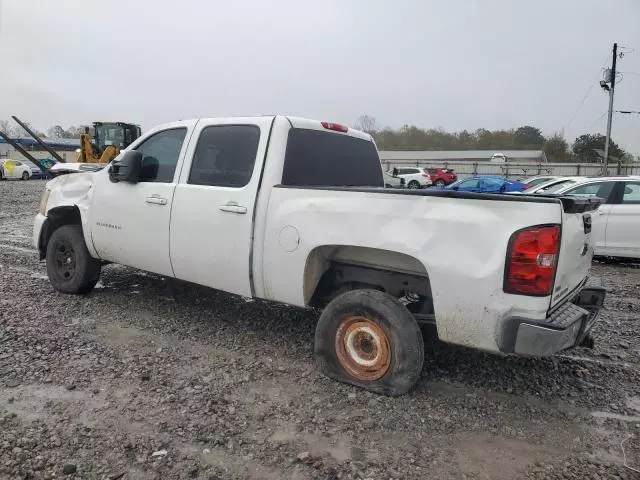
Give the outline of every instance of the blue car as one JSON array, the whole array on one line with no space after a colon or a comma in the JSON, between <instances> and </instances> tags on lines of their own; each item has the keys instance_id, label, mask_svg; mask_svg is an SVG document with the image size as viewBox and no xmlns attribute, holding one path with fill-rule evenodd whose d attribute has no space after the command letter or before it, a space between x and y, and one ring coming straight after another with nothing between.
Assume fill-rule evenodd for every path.
<instances>
[{"instance_id":1,"label":"blue car","mask_svg":"<svg viewBox=\"0 0 640 480\"><path fill-rule=\"evenodd\" d=\"M527 188L527 185L517 181L507 179L503 177L493 176L476 176L470 178L462 179L441 189L447 190L464 191L468 192L487 193L521 192Z\"/></svg>"}]
</instances>

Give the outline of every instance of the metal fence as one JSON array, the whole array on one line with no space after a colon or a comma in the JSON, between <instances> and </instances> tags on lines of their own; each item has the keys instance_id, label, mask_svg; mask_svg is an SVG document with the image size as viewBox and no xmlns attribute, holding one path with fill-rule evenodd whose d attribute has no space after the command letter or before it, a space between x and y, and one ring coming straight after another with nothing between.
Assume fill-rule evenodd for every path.
<instances>
[{"instance_id":1,"label":"metal fence","mask_svg":"<svg viewBox=\"0 0 640 480\"><path fill-rule=\"evenodd\" d=\"M404 160L382 161L385 170L390 170L394 167L410 167L431 168L440 167L453 169L460 178L477 175L498 175L510 178L521 178L538 175L579 176L597 176L602 174L602 164L592 163L551 163L515 162L499 163L486 161L482 162L461 161L455 162L449 162L445 161L436 163L426 161ZM628 164L608 164L608 175L614 176L619 175L640 175L640 163L632 163Z\"/></svg>"}]
</instances>

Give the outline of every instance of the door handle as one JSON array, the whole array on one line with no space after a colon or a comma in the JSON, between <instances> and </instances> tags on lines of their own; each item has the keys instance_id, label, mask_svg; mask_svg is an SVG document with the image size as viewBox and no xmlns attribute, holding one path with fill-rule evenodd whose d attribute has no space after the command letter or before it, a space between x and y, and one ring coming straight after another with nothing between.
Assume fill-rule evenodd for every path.
<instances>
[{"instance_id":1,"label":"door handle","mask_svg":"<svg viewBox=\"0 0 640 480\"><path fill-rule=\"evenodd\" d=\"M228 202L228 203L220 206L219 209L222 211L231 213L242 214L246 214L247 210L247 208L243 206L238 205L236 202Z\"/></svg>"},{"instance_id":2,"label":"door handle","mask_svg":"<svg viewBox=\"0 0 640 480\"><path fill-rule=\"evenodd\" d=\"M150 204L165 205L167 204L167 199L157 196L153 196L145 198L145 202Z\"/></svg>"}]
</instances>

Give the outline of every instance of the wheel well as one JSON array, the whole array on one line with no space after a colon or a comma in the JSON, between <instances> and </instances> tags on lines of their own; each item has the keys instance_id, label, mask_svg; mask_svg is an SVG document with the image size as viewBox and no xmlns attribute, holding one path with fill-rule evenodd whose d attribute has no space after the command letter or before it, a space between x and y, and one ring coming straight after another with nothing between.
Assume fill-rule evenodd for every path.
<instances>
[{"instance_id":1,"label":"wheel well","mask_svg":"<svg viewBox=\"0 0 640 480\"><path fill-rule=\"evenodd\" d=\"M341 245L330 245L316 248L310 254L307 260L303 285L306 304L321 308L337 294L349 289L370 288L383 291L397 298L413 295L421 298L421 311L425 307L432 312L431 289L429 277L426 269L420 261L409 255L382 249ZM422 305L428 298L427 306Z\"/></svg>"},{"instance_id":2,"label":"wheel well","mask_svg":"<svg viewBox=\"0 0 640 480\"><path fill-rule=\"evenodd\" d=\"M51 209L47 213L47 219L43 225L38 244L38 248L41 260L45 258L48 243L51 236L55 230L64 225L82 225L80 212L77 206L62 206Z\"/></svg>"}]
</instances>

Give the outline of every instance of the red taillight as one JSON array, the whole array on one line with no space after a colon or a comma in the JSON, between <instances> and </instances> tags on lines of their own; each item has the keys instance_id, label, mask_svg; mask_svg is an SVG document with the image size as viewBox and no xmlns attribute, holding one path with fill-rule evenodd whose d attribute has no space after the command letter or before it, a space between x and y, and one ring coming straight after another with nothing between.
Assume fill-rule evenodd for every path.
<instances>
[{"instance_id":1,"label":"red taillight","mask_svg":"<svg viewBox=\"0 0 640 480\"><path fill-rule=\"evenodd\" d=\"M504 291L508 293L537 296L551 295L554 281L560 244L560 226L543 226L530 228L514 233L510 240L507 255L507 261L504 284Z\"/></svg>"},{"instance_id":2,"label":"red taillight","mask_svg":"<svg viewBox=\"0 0 640 480\"><path fill-rule=\"evenodd\" d=\"M348 127L344 126L340 124L323 121L321 124L324 128L330 130L344 133L348 132Z\"/></svg>"}]
</instances>

